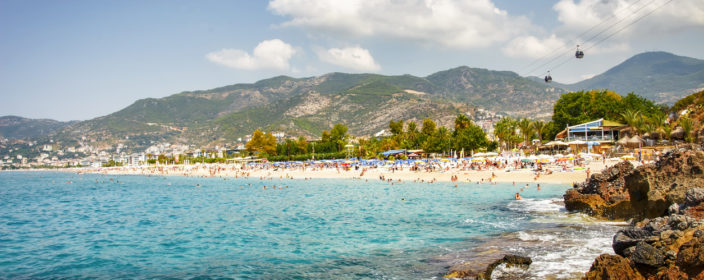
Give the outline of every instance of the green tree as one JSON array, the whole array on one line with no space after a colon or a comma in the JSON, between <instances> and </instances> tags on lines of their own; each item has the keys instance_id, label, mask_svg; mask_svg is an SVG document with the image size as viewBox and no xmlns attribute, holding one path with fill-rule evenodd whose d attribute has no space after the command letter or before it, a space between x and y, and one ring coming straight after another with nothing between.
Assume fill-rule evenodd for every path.
<instances>
[{"instance_id":1,"label":"green tree","mask_svg":"<svg viewBox=\"0 0 704 280\"><path fill-rule=\"evenodd\" d=\"M298 148L298 150L300 154L304 154L308 152L307 150L308 144L306 139L304 136L300 136L297 141L296 144Z\"/></svg>"},{"instance_id":2,"label":"green tree","mask_svg":"<svg viewBox=\"0 0 704 280\"><path fill-rule=\"evenodd\" d=\"M479 126L470 123L467 127L454 131L453 144L453 148L459 151L463 149L467 152L478 149L483 147L487 147L488 141L484 132Z\"/></svg>"},{"instance_id":3,"label":"green tree","mask_svg":"<svg viewBox=\"0 0 704 280\"><path fill-rule=\"evenodd\" d=\"M525 118L524 118L519 121L517 125L520 130L524 145L529 145L531 141L534 134L533 128L533 124L529 119Z\"/></svg>"},{"instance_id":4,"label":"green tree","mask_svg":"<svg viewBox=\"0 0 704 280\"><path fill-rule=\"evenodd\" d=\"M458 114L455 120L455 131L456 131L468 128L472 125L472 123L466 115L462 114Z\"/></svg>"},{"instance_id":5,"label":"green tree","mask_svg":"<svg viewBox=\"0 0 704 280\"><path fill-rule=\"evenodd\" d=\"M536 122L535 120L532 124L533 129L537 135L541 143L542 143L543 137L543 135L546 129L546 123L542 121L538 120Z\"/></svg>"},{"instance_id":6,"label":"green tree","mask_svg":"<svg viewBox=\"0 0 704 280\"><path fill-rule=\"evenodd\" d=\"M265 134L258 129L253 132L251 140L246 143L245 147L249 153L264 153L268 155L275 155L277 150L276 139L271 132Z\"/></svg>"},{"instance_id":7,"label":"green tree","mask_svg":"<svg viewBox=\"0 0 704 280\"><path fill-rule=\"evenodd\" d=\"M404 128L403 120L396 121L390 120L389 125L390 131L394 136L399 135L403 133L403 126Z\"/></svg>"},{"instance_id":8,"label":"green tree","mask_svg":"<svg viewBox=\"0 0 704 280\"><path fill-rule=\"evenodd\" d=\"M426 118L423 122L423 126L421 130L422 134L429 136L434 135L436 131L436 126L437 126L435 122L428 118Z\"/></svg>"},{"instance_id":9,"label":"green tree","mask_svg":"<svg viewBox=\"0 0 704 280\"><path fill-rule=\"evenodd\" d=\"M414 121L407 122L407 126L405 135L408 145L407 149L408 148L417 148L419 145L419 133L417 125Z\"/></svg>"},{"instance_id":10,"label":"green tree","mask_svg":"<svg viewBox=\"0 0 704 280\"><path fill-rule=\"evenodd\" d=\"M633 130L634 134L639 134L639 127L642 126L642 116L640 112L641 111L628 109L626 111L621 114L621 120L623 120L626 124L628 126Z\"/></svg>"},{"instance_id":11,"label":"green tree","mask_svg":"<svg viewBox=\"0 0 704 280\"><path fill-rule=\"evenodd\" d=\"M687 116L685 116L680 118L678 123L682 128L684 130L685 136L685 141L689 143L691 143L694 141L694 137L692 136L693 126L694 128L693 121Z\"/></svg>"},{"instance_id":12,"label":"green tree","mask_svg":"<svg viewBox=\"0 0 704 280\"><path fill-rule=\"evenodd\" d=\"M504 117L495 124L494 133L500 142L499 145L503 144L506 149L510 149L514 143L517 143L516 139L518 138L516 134L517 122L516 120L510 117Z\"/></svg>"},{"instance_id":13,"label":"green tree","mask_svg":"<svg viewBox=\"0 0 704 280\"><path fill-rule=\"evenodd\" d=\"M652 101L631 92L626 95L628 96L623 97L621 102L622 108L625 108L637 111L639 111L642 115L650 117L654 115L663 113L660 107Z\"/></svg>"},{"instance_id":14,"label":"green tree","mask_svg":"<svg viewBox=\"0 0 704 280\"><path fill-rule=\"evenodd\" d=\"M337 148L336 152L342 151L345 144L346 144L349 137L347 133L348 129L347 126L343 125L344 124L336 123L330 133L330 141L336 144Z\"/></svg>"},{"instance_id":15,"label":"green tree","mask_svg":"<svg viewBox=\"0 0 704 280\"><path fill-rule=\"evenodd\" d=\"M271 132L266 132L268 133L264 134L263 141L260 152L263 152L268 155L276 155L276 139Z\"/></svg>"},{"instance_id":16,"label":"green tree","mask_svg":"<svg viewBox=\"0 0 704 280\"><path fill-rule=\"evenodd\" d=\"M452 141L452 136L449 130L445 127L441 126L435 132L435 133L427 138L424 144L424 150L429 152L440 153L446 151L451 147Z\"/></svg>"},{"instance_id":17,"label":"green tree","mask_svg":"<svg viewBox=\"0 0 704 280\"><path fill-rule=\"evenodd\" d=\"M621 97L613 91L605 90L593 90L587 91L571 92L563 95L557 100L554 106L552 120L559 129L563 129L569 125L573 125L595 120L601 118L613 120L619 119L618 112L622 111L622 106Z\"/></svg>"},{"instance_id":18,"label":"green tree","mask_svg":"<svg viewBox=\"0 0 704 280\"><path fill-rule=\"evenodd\" d=\"M251 154L255 153L260 151L262 146L264 137L264 133L258 129L253 132L252 137L245 145L246 150Z\"/></svg>"}]
</instances>

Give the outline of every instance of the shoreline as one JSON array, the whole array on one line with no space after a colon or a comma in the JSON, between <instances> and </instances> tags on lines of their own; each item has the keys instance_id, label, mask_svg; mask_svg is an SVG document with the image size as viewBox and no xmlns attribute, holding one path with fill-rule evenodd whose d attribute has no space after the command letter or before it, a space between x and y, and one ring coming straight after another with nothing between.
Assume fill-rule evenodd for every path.
<instances>
[{"instance_id":1,"label":"shoreline","mask_svg":"<svg viewBox=\"0 0 704 280\"><path fill-rule=\"evenodd\" d=\"M19 170L15 171L45 171L68 172L93 174L167 176L240 178L261 179L271 179L275 178L300 180L315 179L335 179L382 180L390 182L410 182L433 183L437 182L463 184L473 183L477 184L508 183L533 184L572 184L585 181L587 177L587 170L593 175L618 162L609 162L605 164L600 161L594 161L587 164L580 170L573 170L563 171L558 168L551 168L551 173L537 173L529 169L508 169L494 168L482 170L465 170L458 168L449 168L442 170L430 171L420 170L412 171L409 167L392 169L388 167L366 168L360 170L329 167L264 168L260 167L244 167L239 164L205 164L183 165L140 166L118 167L84 168L36 169Z\"/></svg>"}]
</instances>

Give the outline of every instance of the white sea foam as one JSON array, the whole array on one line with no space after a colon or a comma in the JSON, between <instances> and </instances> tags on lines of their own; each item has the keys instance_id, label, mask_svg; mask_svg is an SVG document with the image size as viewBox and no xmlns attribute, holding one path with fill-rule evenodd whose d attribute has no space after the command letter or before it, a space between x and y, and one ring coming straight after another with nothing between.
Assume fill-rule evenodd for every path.
<instances>
[{"instance_id":1,"label":"white sea foam","mask_svg":"<svg viewBox=\"0 0 704 280\"><path fill-rule=\"evenodd\" d=\"M599 255L605 253L614 253L611 244L611 237L620 227L616 225L592 223L580 226L568 226L550 230L521 231L516 234L524 244L522 249L508 250L531 257L533 262L527 271L530 279L544 279L553 277L559 279L572 278L579 274L588 271L594 259Z\"/></svg>"},{"instance_id":2,"label":"white sea foam","mask_svg":"<svg viewBox=\"0 0 704 280\"><path fill-rule=\"evenodd\" d=\"M525 199L510 202L507 206L511 210L523 213L536 213L545 214L565 212L564 206L560 204L560 200L554 199L537 199L523 198Z\"/></svg>"}]
</instances>

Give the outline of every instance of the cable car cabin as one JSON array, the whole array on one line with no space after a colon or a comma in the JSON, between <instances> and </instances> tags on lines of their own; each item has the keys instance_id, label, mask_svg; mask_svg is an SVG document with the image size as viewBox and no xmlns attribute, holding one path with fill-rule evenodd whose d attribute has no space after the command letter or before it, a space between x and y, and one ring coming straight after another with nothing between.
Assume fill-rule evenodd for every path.
<instances>
[{"instance_id":1,"label":"cable car cabin","mask_svg":"<svg viewBox=\"0 0 704 280\"><path fill-rule=\"evenodd\" d=\"M547 72L549 73L545 76L544 80L547 84L548 83L552 81L552 77L550 75L550 71Z\"/></svg>"},{"instance_id":2,"label":"cable car cabin","mask_svg":"<svg viewBox=\"0 0 704 280\"><path fill-rule=\"evenodd\" d=\"M580 59L584 57L584 52L579 49L579 45L577 45L577 49L575 55L576 58Z\"/></svg>"}]
</instances>

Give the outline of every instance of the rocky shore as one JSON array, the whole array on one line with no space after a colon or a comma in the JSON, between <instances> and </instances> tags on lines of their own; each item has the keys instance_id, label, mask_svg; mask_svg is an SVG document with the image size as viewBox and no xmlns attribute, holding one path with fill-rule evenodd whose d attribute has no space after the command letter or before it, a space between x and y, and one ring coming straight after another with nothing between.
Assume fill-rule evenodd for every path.
<instances>
[{"instance_id":1,"label":"rocky shore","mask_svg":"<svg viewBox=\"0 0 704 280\"><path fill-rule=\"evenodd\" d=\"M577 184L564 195L566 209L612 220L631 220L630 226L618 232L613 238L612 246L616 255L604 254L596 259L583 279L704 279L704 152L700 151L685 150L668 153L655 163L634 168L629 162L620 163L588 178L584 183Z\"/></svg>"}]
</instances>

